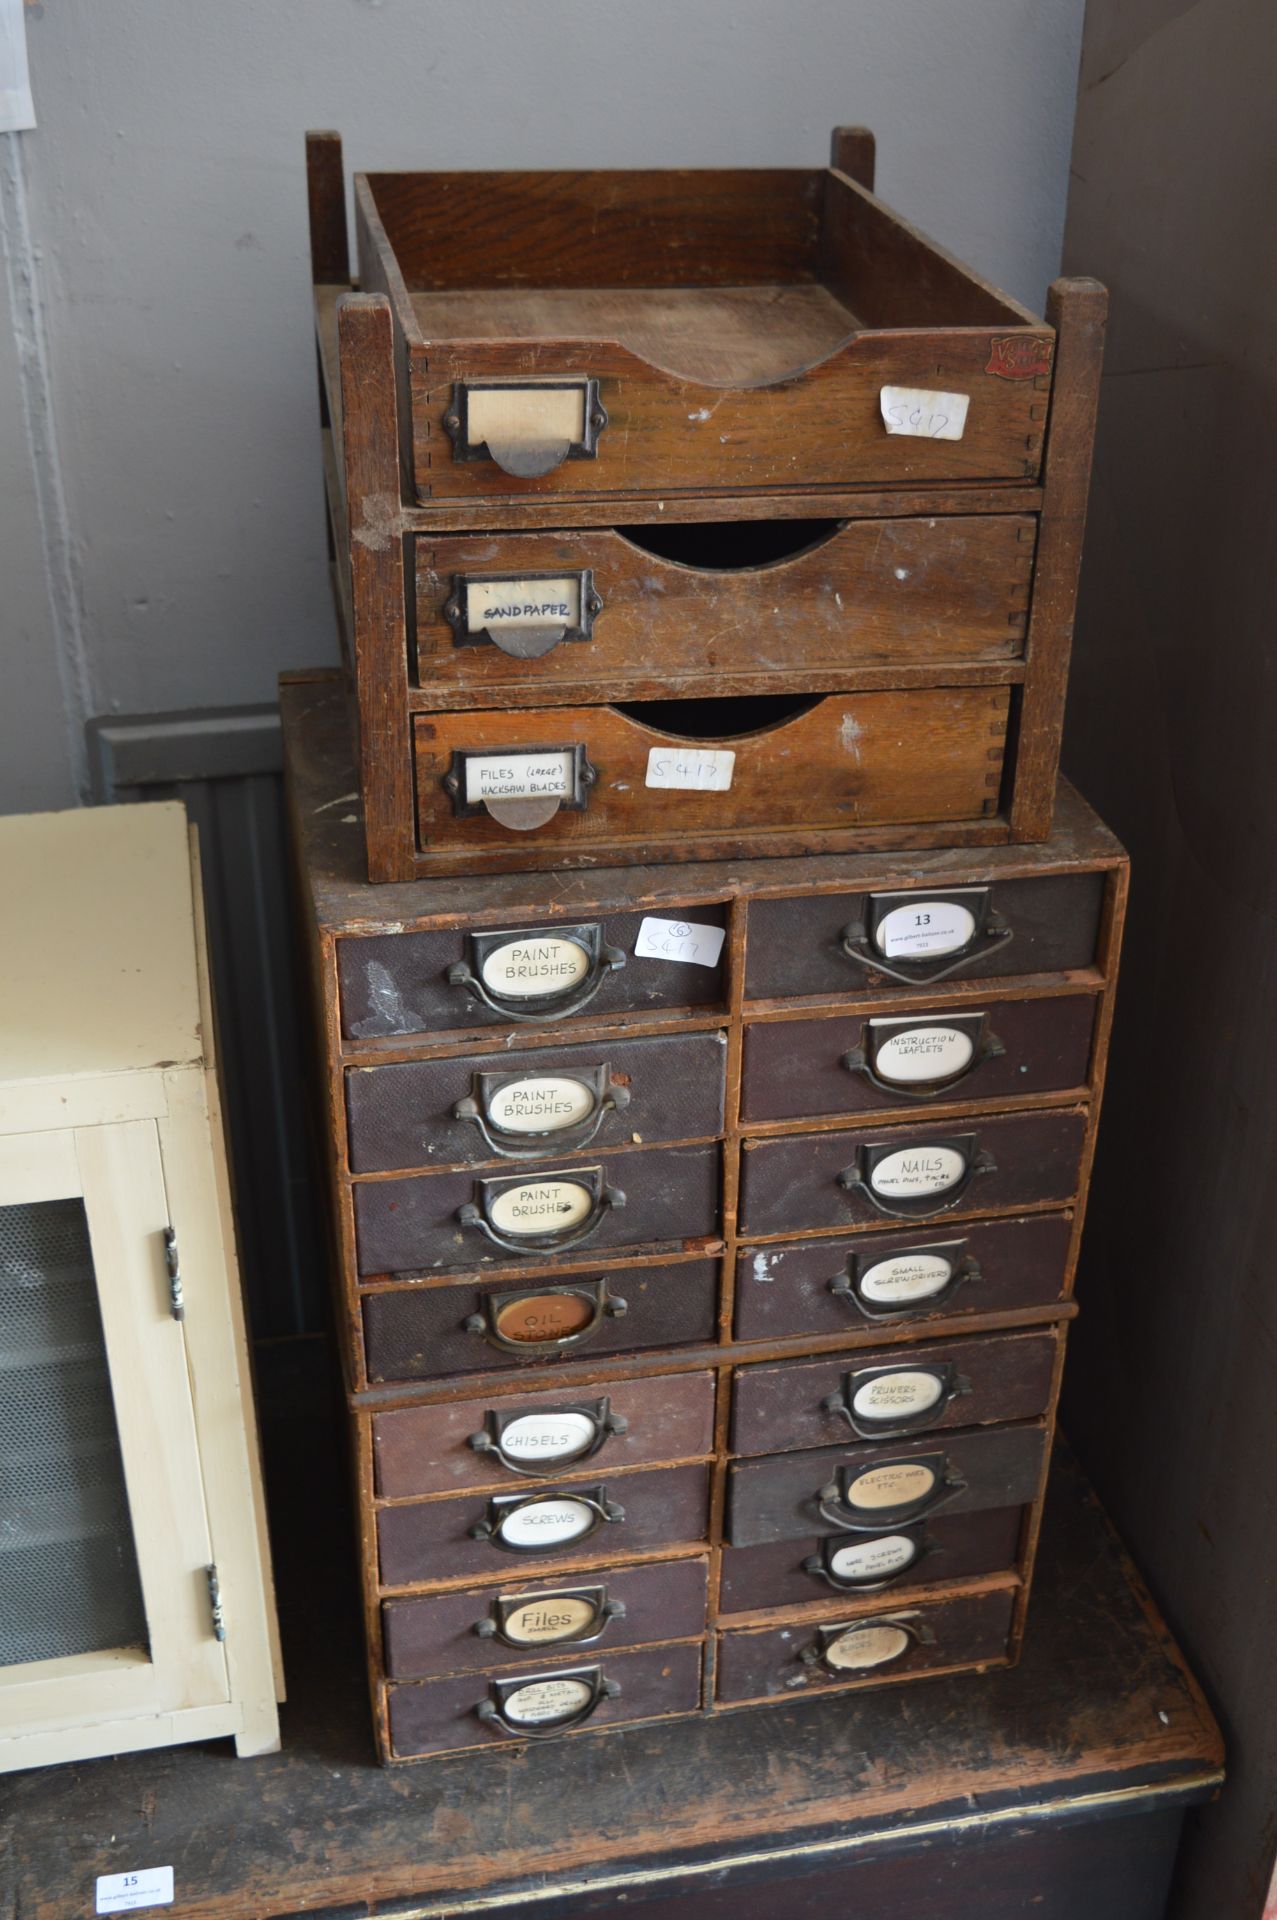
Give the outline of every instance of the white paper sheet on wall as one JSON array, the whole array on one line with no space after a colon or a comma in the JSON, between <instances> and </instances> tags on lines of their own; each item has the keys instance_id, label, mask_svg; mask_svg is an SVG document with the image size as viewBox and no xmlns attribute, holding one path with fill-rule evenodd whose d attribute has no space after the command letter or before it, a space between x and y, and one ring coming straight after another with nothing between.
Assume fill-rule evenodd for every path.
<instances>
[{"instance_id":1,"label":"white paper sheet on wall","mask_svg":"<svg viewBox=\"0 0 1277 1920\"><path fill-rule=\"evenodd\" d=\"M0 133L35 129L36 124L29 76L23 0L0 0Z\"/></svg>"}]
</instances>

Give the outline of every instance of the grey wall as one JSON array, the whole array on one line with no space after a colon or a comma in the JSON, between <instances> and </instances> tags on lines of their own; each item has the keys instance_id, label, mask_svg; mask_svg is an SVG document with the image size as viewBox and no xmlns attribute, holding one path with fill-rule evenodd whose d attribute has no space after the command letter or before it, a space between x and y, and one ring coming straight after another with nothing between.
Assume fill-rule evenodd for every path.
<instances>
[{"instance_id":1,"label":"grey wall","mask_svg":"<svg viewBox=\"0 0 1277 1920\"><path fill-rule=\"evenodd\" d=\"M278 669L336 657L327 593L308 300L301 134L308 125L342 129L349 165L467 167L530 165L823 164L833 123L862 120L877 126L882 193L1017 295L1037 303L1058 265L1083 0L729 0L111 0L50 0L27 9L37 131L1 137L0 237L10 264L0 312L0 649L18 659L17 694L4 708L0 808L68 802L76 790L79 728L86 714L269 700ZM14 330L37 339L20 370ZM32 459L25 421L43 436Z\"/></svg>"}]
</instances>

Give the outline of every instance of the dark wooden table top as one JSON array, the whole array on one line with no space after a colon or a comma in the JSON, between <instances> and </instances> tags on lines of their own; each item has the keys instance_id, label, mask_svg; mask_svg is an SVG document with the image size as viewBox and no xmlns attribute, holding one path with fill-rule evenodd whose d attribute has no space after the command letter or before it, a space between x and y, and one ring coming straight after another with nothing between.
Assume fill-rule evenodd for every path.
<instances>
[{"instance_id":1,"label":"dark wooden table top","mask_svg":"<svg viewBox=\"0 0 1277 1920\"><path fill-rule=\"evenodd\" d=\"M173 1865L176 1916L241 1920L460 1912L532 1893L635 1888L655 1867L695 1886L697 1869L799 1854L809 1863L853 1862L873 1850L962 1832L1187 1804L1208 1797L1221 1779L1221 1741L1206 1704L1075 1467L1057 1460L1023 1660L1017 1669L667 1723L521 1748L505 1746L383 1772L372 1759L338 1402L322 1343L301 1341L263 1350L259 1382L289 1694L281 1754L240 1762L227 1741L0 1776L0 1920L60 1920L93 1913L96 1875Z\"/></svg>"}]
</instances>

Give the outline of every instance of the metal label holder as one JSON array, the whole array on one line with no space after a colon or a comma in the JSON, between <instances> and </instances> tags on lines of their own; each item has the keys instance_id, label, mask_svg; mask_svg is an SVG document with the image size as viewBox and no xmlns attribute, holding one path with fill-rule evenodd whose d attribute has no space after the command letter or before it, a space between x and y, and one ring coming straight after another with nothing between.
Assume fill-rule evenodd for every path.
<instances>
[{"instance_id":1,"label":"metal label holder","mask_svg":"<svg viewBox=\"0 0 1277 1920\"><path fill-rule=\"evenodd\" d=\"M870 971L911 986L935 983L974 964L992 949L1014 938L1014 931L989 904L990 887L930 890L921 889L868 895L868 911L861 921L849 923L842 931L839 943L844 954ZM961 906L975 918L973 933L961 948L933 960L888 959L877 944L880 929L888 914L912 903L925 901Z\"/></svg>"},{"instance_id":2,"label":"metal label holder","mask_svg":"<svg viewBox=\"0 0 1277 1920\"><path fill-rule=\"evenodd\" d=\"M899 1438L930 1429L941 1419L952 1400L969 1395L972 1389L970 1380L957 1372L954 1362L920 1362L903 1360L867 1367L850 1369L844 1374L842 1388L821 1400L821 1410L843 1419L860 1439ZM898 1417L888 1416L879 1419L854 1412L854 1402L858 1393L874 1380L904 1373L925 1374L936 1380L940 1389L939 1397L919 1413Z\"/></svg>"},{"instance_id":3,"label":"metal label holder","mask_svg":"<svg viewBox=\"0 0 1277 1920\"><path fill-rule=\"evenodd\" d=\"M546 475L568 460L596 459L599 436L608 424L608 415L600 400L598 380L592 376L553 380L454 382L450 405L442 423L452 445L454 460L461 462L491 461L514 478L534 478ZM499 393L503 399L517 401L520 397L561 392L582 394L582 426L579 438L548 437L543 431L524 434L512 432L502 441L471 438L471 397L475 394Z\"/></svg>"},{"instance_id":4,"label":"metal label holder","mask_svg":"<svg viewBox=\"0 0 1277 1920\"><path fill-rule=\"evenodd\" d=\"M475 1199L459 1208L457 1217L462 1226L477 1228L494 1244L519 1255L560 1250L579 1245L596 1232L609 1212L623 1209L627 1198L622 1190L607 1185L602 1166L545 1170L541 1177L545 1183L571 1184L584 1189L591 1195L591 1210L578 1224L559 1232L548 1230L516 1235L504 1231L492 1219L492 1207L502 1193L530 1185L529 1176L516 1174L482 1178L475 1181Z\"/></svg>"},{"instance_id":5,"label":"metal label holder","mask_svg":"<svg viewBox=\"0 0 1277 1920\"><path fill-rule=\"evenodd\" d=\"M443 617L452 628L455 647L492 645L513 659L540 659L561 643L587 643L592 640L594 621L605 605L595 586L592 568L581 568L555 573L549 571L500 574L453 574L450 594L443 608ZM533 624L470 624L470 594L473 588L487 586L534 590L539 582L560 580L574 577L577 584L577 612L574 620L565 606L562 618L548 617ZM555 610L547 607L536 609L552 616Z\"/></svg>"},{"instance_id":6,"label":"metal label holder","mask_svg":"<svg viewBox=\"0 0 1277 1920\"><path fill-rule=\"evenodd\" d=\"M575 1402L549 1408L526 1408L516 1404L510 1409L486 1409L484 1429L469 1436L467 1444L476 1453L493 1456L509 1471L531 1478L542 1478L547 1473L554 1474L594 1456L612 1435L622 1436L629 1430L626 1417L612 1413L609 1397L605 1395L592 1402ZM592 1431L590 1440L576 1451L556 1456L541 1467L511 1458L503 1448L506 1428L530 1414L551 1419L568 1415L580 1416L590 1423Z\"/></svg>"},{"instance_id":7,"label":"metal label holder","mask_svg":"<svg viewBox=\"0 0 1277 1920\"><path fill-rule=\"evenodd\" d=\"M473 1123L494 1155L515 1160L544 1160L547 1147L560 1153L582 1150L593 1142L608 1114L627 1107L631 1098L628 1088L612 1085L610 1064L604 1063L592 1068L546 1069L541 1075L526 1066L518 1071L476 1071L472 1076L472 1093L454 1105L453 1118ZM569 1080L587 1089L593 1104L585 1119L569 1127L522 1133L503 1129L492 1118L492 1103L504 1089L538 1077Z\"/></svg>"}]
</instances>

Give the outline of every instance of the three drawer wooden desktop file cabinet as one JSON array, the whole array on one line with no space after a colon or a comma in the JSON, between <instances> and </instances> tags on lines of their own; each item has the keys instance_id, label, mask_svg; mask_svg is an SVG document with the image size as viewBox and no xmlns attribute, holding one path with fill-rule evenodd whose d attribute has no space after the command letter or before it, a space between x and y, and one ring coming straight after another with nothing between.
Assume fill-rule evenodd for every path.
<instances>
[{"instance_id":1,"label":"three drawer wooden desktop file cabinet","mask_svg":"<svg viewBox=\"0 0 1277 1920\"><path fill-rule=\"evenodd\" d=\"M1056 282L1041 320L919 234L874 197L872 136L839 129L829 169L356 175L358 288L352 292L341 143L330 133L308 137L312 249L333 578L349 681L357 703L368 875L375 880L602 864L1043 840L1050 830L1105 317L1104 289L1085 279Z\"/></svg>"},{"instance_id":2,"label":"three drawer wooden desktop file cabinet","mask_svg":"<svg viewBox=\"0 0 1277 1920\"><path fill-rule=\"evenodd\" d=\"M368 885L341 682L318 675L285 684L283 703L294 849L326 1071L339 1321L354 1431L369 1661L379 1750L386 1761L1010 1662L1023 1628L1104 1068L1126 888L1124 853L1074 791L1061 788L1052 838L1036 846L838 855Z\"/></svg>"}]
</instances>

